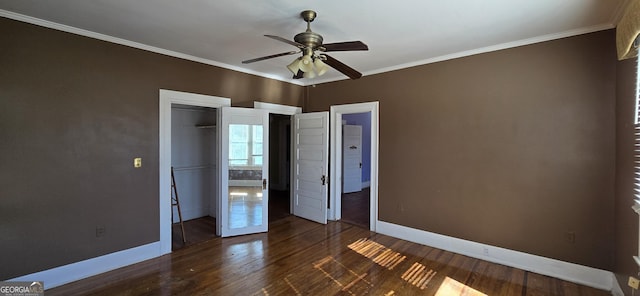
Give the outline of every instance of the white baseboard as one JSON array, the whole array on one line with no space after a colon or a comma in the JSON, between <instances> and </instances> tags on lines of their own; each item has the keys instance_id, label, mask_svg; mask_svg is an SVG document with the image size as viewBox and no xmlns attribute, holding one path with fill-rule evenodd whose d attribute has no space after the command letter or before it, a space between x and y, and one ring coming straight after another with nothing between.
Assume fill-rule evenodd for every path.
<instances>
[{"instance_id":1,"label":"white baseboard","mask_svg":"<svg viewBox=\"0 0 640 296\"><path fill-rule=\"evenodd\" d=\"M526 253L498 247L452 237L381 221L376 221L376 232L397 238L476 258L541 274L603 290L613 291L615 279L612 272Z\"/></svg>"},{"instance_id":2,"label":"white baseboard","mask_svg":"<svg viewBox=\"0 0 640 296\"><path fill-rule=\"evenodd\" d=\"M52 288L112 270L160 256L160 242L155 242L149 244L101 256L70 264L22 276L8 280L11 281L43 281L46 289Z\"/></svg>"}]
</instances>

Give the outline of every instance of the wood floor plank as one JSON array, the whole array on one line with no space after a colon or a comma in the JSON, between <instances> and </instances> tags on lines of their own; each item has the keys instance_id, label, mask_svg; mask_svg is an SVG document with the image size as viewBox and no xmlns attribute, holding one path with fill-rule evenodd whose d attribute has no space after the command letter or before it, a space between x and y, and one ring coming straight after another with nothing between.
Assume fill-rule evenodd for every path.
<instances>
[{"instance_id":1,"label":"wood floor plank","mask_svg":"<svg viewBox=\"0 0 640 296\"><path fill-rule=\"evenodd\" d=\"M470 287L487 295L507 295L510 293L521 291L521 287L522 282L511 277L511 275L515 270L506 266L488 262L486 261L478 261L473 272L475 278L475 282L469 284Z\"/></svg>"},{"instance_id":2,"label":"wood floor plank","mask_svg":"<svg viewBox=\"0 0 640 296\"><path fill-rule=\"evenodd\" d=\"M249 273L243 273L244 277L243 281L231 282L220 287L222 293L236 293L239 291L252 291L259 290L271 284L270 280L275 279L283 279L292 271L297 271L293 274L307 274L320 275L319 280L325 281L324 276L314 270L313 264L328 256L339 254L346 251L346 246L341 242L355 236L366 235L368 231L356 227L343 225L340 227L336 227L333 232L328 232L321 234L309 232L296 239L281 244L280 249L291 249L283 256L275 256L265 258L265 264L261 272ZM322 242L317 241L322 239L323 235L332 237L333 240ZM312 286L313 282L311 277L307 277L308 280L309 290Z\"/></svg>"},{"instance_id":3,"label":"wood floor plank","mask_svg":"<svg viewBox=\"0 0 640 296\"><path fill-rule=\"evenodd\" d=\"M513 267L509 267L508 278L505 279L505 282L508 283L508 287L503 291L505 293L502 295L521 295L524 287L524 277L525 271Z\"/></svg>"},{"instance_id":4,"label":"wood floor plank","mask_svg":"<svg viewBox=\"0 0 640 296\"><path fill-rule=\"evenodd\" d=\"M208 268L209 272L201 276L205 278L215 278L208 283L216 285L223 291L235 292L262 288L265 284L263 275L267 274L270 277L279 276L284 266L290 267L290 264L298 264L298 262L290 262L291 258L298 258L301 251L319 245L326 237L354 227L346 227L336 224L328 227L318 227L281 241L276 242L272 245L265 248L268 241L268 235L261 240L256 240L252 246L244 244L230 244L224 247L227 251L232 250L226 253L227 258L223 260L222 265L216 264ZM274 271L270 266L276 262L280 263ZM222 267L227 265L237 266L232 269ZM245 252L248 248L249 252Z\"/></svg>"},{"instance_id":5,"label":"wood floor plank","mask_svg":"<svg viewBox=\"0 0 640 296\"><path fill-rule=\"evenodd\" d=\"M270 223L269 232L229 238L215 238L199 243L194 243L167 255L52 289L47 289L46 295L268 295L476 295L473 290L490 295L580 295L593 296L608 295L607 292L525 271L374 233L348 223L334 222L323 225L291 216ZM210 234L206 231L202 231L202 237Z\"/></svg>"},{"instance_id":6,"label":"wood floor plank","mask_svg":"<svg viewBox=\"0 0 640 296\"><path fill-rule=\"evenodd\" d=\"M551 294L551 290L552 288L550 278L539 274L533 273L527 273L527 279L526 286L527 284L526 292L525 296L549 295Z\"/></svg>"},{"instance_id":7,"label":"wood floor plank","mask_svg":"<svg viewBox=\"0 0 640 296\"><path fill-rule=\"evenodd\" d=\"M455 281L464 285L468 280L471 276L472 270L477 260L473 258L458 254L450 253L454 255L452 255L446 265L439 269L434 282L434 286L437 285L436 290L440 289L440 285L446 281L444 280L450 279L451 281Z\"/></svg>"},{"instance_id":8,"label":"wood floor plank","mask_svg":"<svg viewBox=\"0 0 640 296\"><path fill-rule=\"evenodd\" d=\"M373 285L372 289L380 292L397 294L402 291L406 292L421 293L420 289L405 280L410 278L410 273L414 270L409 271L414 265L431 251L431 247L415 244L400 240L396 240L388 236L376 235L376 242L389 246L390 249L404 257L403 261L398 264L391 269L386 269L380 266L379 273L375 273L375 277L371 277L371 281Z\"/></svg>"}]
</instances>

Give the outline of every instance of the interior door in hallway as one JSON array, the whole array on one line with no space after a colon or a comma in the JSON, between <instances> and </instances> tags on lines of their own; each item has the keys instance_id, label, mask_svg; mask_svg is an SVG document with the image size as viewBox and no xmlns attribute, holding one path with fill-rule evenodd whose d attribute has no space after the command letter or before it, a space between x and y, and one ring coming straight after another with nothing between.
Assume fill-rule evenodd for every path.
<instances>
[{"instance_id":1,"label":"interior door in hallway","mask_svg":"<svg viewBox=\"0 0 640 296\"><path fill-rule=\"evenodd\" d=\"M343 193L347 193L358 192L362 190L362 126L358 125L343 125Z\"/></svg>"},{"instance_id":2,"label":"interior door in hallway","mask_svg":"<svg viewBox=\"0 0 640 296\"><path fill-rule=\"evenodd\" d=\"M329 112L316 112L314 113L306 113L294 115L294 132L293 163L294 167L293 176L293 207L294 215L317 222L327 224L328 196L328 165L329 149L328 145L329 133Z\"/></svg>"}]
</instances>

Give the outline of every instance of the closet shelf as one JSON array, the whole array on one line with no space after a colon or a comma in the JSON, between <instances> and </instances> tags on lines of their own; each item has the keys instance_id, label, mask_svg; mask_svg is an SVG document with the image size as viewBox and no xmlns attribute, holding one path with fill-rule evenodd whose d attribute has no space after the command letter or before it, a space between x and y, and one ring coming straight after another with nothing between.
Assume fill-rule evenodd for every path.
<instances>
[{"instance_id":1,"label":"closet shelf","mask_svg":"<svg viewBox=\"0 0 640 296\"><path fill-rule=\"evenodd\" d=\"M215 125L194 125L198 128L204 128L202 129L209 128L214 128L217 126Z\"/></svg>"}]
</instances>

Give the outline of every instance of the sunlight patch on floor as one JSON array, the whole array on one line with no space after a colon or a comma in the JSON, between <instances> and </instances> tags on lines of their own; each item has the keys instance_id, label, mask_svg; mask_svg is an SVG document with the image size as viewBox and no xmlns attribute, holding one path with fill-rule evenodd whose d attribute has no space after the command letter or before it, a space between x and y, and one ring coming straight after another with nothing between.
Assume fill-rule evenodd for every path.
<instances>
[{"instance_id":1,"label":"sunlight patch on floor","mask_svg":"<svg viewBox=\"0 0 640 296\"><path fill-rule=\"evenodd\" d=\"M328 256L314 263L314 268L322 272L326 277L330 279L341 288L341 290L352 295L357 295L352 291L355 285L364 285L366 290L374 285L365 279L368 273L359 274L337 261L332 256ZM337 278L342 278L344 282L342 282ZM348 274L343 272L342 270L346 270ZM332 275L333 272L336 276Z\"/></svg>"},{"instance_id":2,"label":"sunlight patch on floor","mask_svg":"<svg viewBox=\"0 0 640 296\"><path fill-rule=\"evenodd\" d=\"M252 295L303 295L312 291L305 291L300 287L312 287L311 290L316 294L318 288L323 285L326 293L331 294L335 293L354 296L359 295L367 295L383 286L377 287L374 283L376 277L372 278L369 272L374 272L369 268L377 265L382 267L382 273L390 273L393 268L397 267L402 270L408 268L401 274L395 274L396 281L403 281L408 284L399 284L409 292L412 288L414 293L419 293L417 289L424 290L430 287L431 294L437 286L438 290L435 295L440 296L487 296L486 295L449 277L445 277L439 287L437 285L442 275L436 276L437 272L416 261L409 267L410 262L404 262L407 257L381 244L366 238L362 238L348 245L348 248L370 260L371 266L360 271L354 269L346 265L338 259L332 256L327 256L312 263L313 270L305 268L289 274L283 278L271 283ZM392 289L376 295L395 296L396 292Z\"/></svg>"},{"instance_id":3,"label":"sunlight patch on floor","mask_svg":"<svg viewBox=\"0 0 640 296\"><path fill-rule=\"evenodd\" d=\"M430 269L426 270L428 269L422 264L415 262L401 277L402 279L419 288L422 290L425 289L431 280L436 274L436 272Z\"/></svg>"},{"instance_id":4,"label":"sunlight patch on floor","mask_svg":"<svg viewBox=\"0 0 640 296\"><path fill-rule=\"evenodd\" d=\"M385 246L373 241L364 238L362 238L347 246L351 249L359 254L364 256L370 259L377 264L390 270L391 270L407 258L403 256L401 254L390 249Z\"/></svg>"},{"instance_id":5,"label":"sunlight patch on floor","mask_svg":"<svg viewBox=\"0 0 640 296\"><path fill-rule=\"evenodd\" d=\"M443 281L435 296L463 295L468 296L487 296L487 294L482 293L459 282L447 276Z\"/></svg>"}]
</instances>

